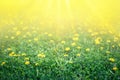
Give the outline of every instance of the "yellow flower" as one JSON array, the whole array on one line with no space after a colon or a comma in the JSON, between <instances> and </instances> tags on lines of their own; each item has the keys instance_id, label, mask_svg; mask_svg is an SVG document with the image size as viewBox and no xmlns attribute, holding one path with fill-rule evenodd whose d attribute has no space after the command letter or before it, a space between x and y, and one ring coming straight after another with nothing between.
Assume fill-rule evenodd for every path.
<instances>
[{"instance_id":1,"label":"yellow flower","mask_svg":"<svg viewBox=\"0 0 120 80\"><path fill-rule=\"evenodd\" d=\"M68 55L69 54L64 54L64 57L67 57Z\"/></svg>"},{"instance_id":2,"label":"yellow flower","mask_svg":"<svg viewBox=\"0 0 120 80\"><path fill-rule=\"evenodd\" d=\"M16 53L12 52L8 55L10 56L14 56L15 54Z\"/></svg>"},{"instance_id":3,"label":"yellow flower","mask_svg":"<svg viewBox=\"0 0 120 80\"><path fill-rule=\"evenodd\" d=\"M112 41L110 40L105 41L108 43L109 43Z\"/></svg>"},{"instance_id":4,"label":"yellow flower","mask_svg":"<svg viewBox=\"0 0 120 80\"><path fill-rule=\"evenodd\" d=\"M75 46L77 44L74 42L70 45Z\"/></svg>"},{"instance_id":5,"label":"yellow flower","mask_svg":"<svg viewBox=\"0 0 120 80\"><path fill-rule=\"evenodd\" d=\"M26 61L25 64L28 65L30 64L30 61Z\"/></svg>"},{"instance_id":6,"label":"yellow flower","mask_svg":"<svg viewBox=\"0 0 120 80\"><path fill-rule=\"evenodd\" d=\"M6 62L2 62L1 65L2 66L6 64Z\"/></svg>"},{"instance_id":7,"label":"yellow flower","mask_svg":"<svg viewBox=\"0 0 120 80\"><path fill-rule=\"evenodd\" d=\"M12 36L11 39L14 39L16 37Z\"/></svg>"},{"instance_id":8,"label":"yellow flower","mask_svg":"<svg viewBox=\"0 0 120 80\"><path fill-rule=\"evenodd\" d=\"M90 48L86 48L86 51L89 52L90 50Z\"/></svg>"},{"instance_id":9,"label":"yellow flower","mask_svg":"<svg viewBox=\"0 0 120 80\"><path fill-rule=\"evenodd\" d=\"M48 34L49 37L53 36L51 35L53 34Z\"/></svg>"},{"instance_id":10,"label":"yellow flower","mask_svg":"<svg viewBox=\"0 0 120 80\"><path fill-rule=\"evenodd\" d=\"M103 48L105 47L100 47L101 50L105 49Z\"/></svg>"},{"instance_id":11,"label":"yellow flower","mask_svg":"<svg viewBox=\"0 0 120 80\"><path fill-rule=\"evenodd\" d=\"M65 41L61 41L62 44L65 44Z\"/></svg>"},{"instance_id":12,"label":"yellow flower","mask_svg":"<svg viewBox=\"0 0 120 80\"><path fill-rule=\"evenodd\" d=\"M77 33L73 35L76 37L78 37L80 35Z\"/></svg>"},{"instance_id":13,"label":"yellow flower","mask_svg":"<svg viewBox=\"0 0 120 80\"><path fill-rule=\"evenodd\" d=\"M66 46L65 51L70 51L70 49L71 48L67 47Z\"/></svg>"},{"instance_id":14,"label":"yellow flower","mask_svg":"<svg viewBox=\"0 0 120 80\"><path fill-rule=\"evenodd\" d=\"M20 30L19 32L18 30L16 33L17 36L21 34Z\"/></svg>"},{"instance_id":15,"label":"yellow flower","mask_svg":"<svg viewBox=\"0 0 120 80\"><path fill-rule=\"evenodd\" d=\"M114 42L117 42L119 40L118 37L114 37Z\"/></svg>"},{"instance_id":16,"label":"yellow flower","mask_svg":"<svg viewBox=\"0 0 120 80\"><path fill-rule=\"evenodd\" d=\"M55 40L50 40L50 43L53 43L54 41Z\"/></svg>"},{"instance_id":17,"label":"yellow flower","mask_svg":"<svg viewBox=\"0 0 120 80\"><path fill-rule=\"evenodd\" d=\"M13 50L11 48L7 48L8 51Z\"/></svg>"},{"instance_id":18,"label":"yellow flower","mask_svg":"<svg viewBox=\"0 0 120 80\"><path fill-rule=\"evenodd\" d=\"M31 42L33 40L28 40L28 42Z\"/></svg>"},{"instance_id":19,"label":"yellow flower","mask_svg":"<svg viewBox=\"0 0 120 80\"><path fill-rule=\"evenodd\" d=\"M38 66L40 64L36 63L35 62L35 66Z\"/></svg>"},{"instance_id":20,"label":"yellow flower","mask_svg":"<svg viewBox=\"0 0 120 80\"><path fill-rule=\"evenodd\" d=\"M81 49L81 47L79 46L77 46L77 49Z\"/></svg>"},{"instance_id":21,"label":"yellow flower","mask_svg":"<svg viewBox=\"0 0 120 80\"><path fill-rule=\"evenodd\" d=\"M77 37L73 37L73 41L78 41L79 38Z\"/></svg>"},{"instance_id":22,"label":"yellow flower","mask_svg":"<svg viewBox=\"0 0 120 80\"><path fill-rule=\"evenodd\" d=\"M115 65L113 68L114 71L118 70L118 69Z\"/></svg>"},{"instance_id":23,"label":"yellow flower","mask_svg":"<svg viewBox=\"0 0 120 80\"><path fill-rule=\"evenodd\" d=\"M23 59L26 60L26 61L30 59L27 57Z\"/></svg>"},{"instance_id":24,"label":"yellow flower","mask_svg":"<svg viewBox=\"0 0 120 80\"><path fill-rule=\"evenodd\" d=\"M99 37L95 39L95 44L100 44L100 43L102 39Z\"/></svg>"},{"instance_id":25,"label":"yellow flower","mask_svg":"<svg viewBox=\"0 0 120 80\"><path fill-rule=\"evenodd\" d=\"M113 58L109 58L109 61L114 62L115 62L115 59Z\"/></svg>"},{"instance_id":26,"label":"yellow flower","mask_svg":"<svg viewBox=\"0 0 120 80\"><path fill-rule=\"evenodd\" d=\"M77 54L75 55L79 57L80 57L80 53L79 53Z\"/></svg>"},{"instance_id":27,"label":"yellow flower","mask_svg":"<svg viewBox=\"0 0 120 80\"><path fill-rule=\"evenodd\" d=\"M34 38L34 41L38 41L38 38Z\"/></svg>"},{"instance_id":28,"label":"yellow flower","mask_svg":"<svg viewBox=\"0 0 120 80\"><path fill-rule=\"evenodd\" d=\"M23 53L20 55L25 56L26 56L26 53Z\"/></svg>"},{"instance_id":29,"label":"yellow flower","mask_svg":"<svg viewBox=\"0 0 120 80\"><path fill-rule=\"evenodd\" d=\"M45 54L43 53L41 53L37 55L38 57L43 58L45 57Z\"/></svg>"},{"instance_id":30,"label":"yellow flower","mask_svg":"<svg viewBox=\"0 0 120 80\"><path fill-rule=\"evenodd\" d=\"M106 51L107 54L110 54L110 51Z\"/></svg>"}]
</instances>

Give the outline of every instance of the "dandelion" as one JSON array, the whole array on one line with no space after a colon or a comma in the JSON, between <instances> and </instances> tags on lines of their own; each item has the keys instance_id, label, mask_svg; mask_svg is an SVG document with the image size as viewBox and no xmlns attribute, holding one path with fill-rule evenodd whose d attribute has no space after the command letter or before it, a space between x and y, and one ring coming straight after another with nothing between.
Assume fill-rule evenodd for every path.
<instances>
[{"instance_id":1,"label":"dandelion","mask_svg":"<svg viewBox=\"0 0 120 80\"><path fill-rule=\"evenodd\" d=\"M112 41L110 40L105 41L108 43L109 43Z\"/></svg>"},{"instance_id":2,"label":"dandelion","mask_svg":"<svg viewBox=\"0 0 120 80\"><path fill-rule=\"evenodd\" d=\"M77 54L75 55L79 57L80 57L80 53L79 53Z\"/></svg>"},{"instance_id":3,"label":"dandelion","mask_svg":"<svg viewBox=\"0 0 120 80\"><path fill-rule=\"evenodd\" d=\"M49 37L53 36L51 35L53 34L48 34Z\"/></svg>"},{"instance_id":4,"label":"dandelion","mask_svg":"<svg viewBox=\"0 0 120 80\"><path fill-rule=\"evenodd\" d=\"M35 66L38 66L40 64L36 63L35 62Z\"/></svg>"},{"instance_id":5,"label":"dandelion","mask_svg":"<svg viewBox=\"0 0 120 80\"><path fill-rule=\"evenodd\" d=\"M110 51L106 51L107 55L108 54L112 53Z\"/></svg>"},{"instance_id":6,"label":"dandelion","mask_svg":"<svg viewBox=\"0 0 120 80\"><path fill-rule=\"evenodd\" d=\"M77 46L77 49L81 49L81 47L79 46Z\"/></svg>"},{"instance_id":7,"label":"dandelion","mask_svg":"<svg viewBox=\"0 0 120 80\"><path fill-rule=\"evenodd\" d=\"M18 31L16 32L16 36L20 35L21 33L22 32Z\"/></svg>"},{"instance_id":8,"label":"dandelion","mask_svg":"<svg viewBox=\"0 0 120 80\"><path fill-rule=\"evenodd\" d=\"M115 59L113 58L109 58L109 61L114 62L115 62Z\"/></svg>"},{"instance_id":9,"label":"dandelion","mask_svg":"<svg viewBox=\"0 0 120 80\"><path fill-rule=\"evenodd\" d=\"M8 51L13 50L11 48L7 48Z\"/></svg>"},{"instance_id":10,"label":"dandelion","mask_svg":"<svg viewBox=\"0 0 120 80\"><path fill-rule=\"evenodd\" d=\"M20 55L25 56L26 56L26 53L23 53Z\"/></svg>"},{"instance_id":11,"label":"dandelion","mask_svg":"<svg viewBox=\"0 0 120 80\"><path fill-rule=\"evenodd\" d=\"M28 65L30 64L30 61L26 61L25 64Z\"/></svg>"},{"instance_id":12,"label":"dandelion","mask_svg":"<svg viewBox=\"0 0 120 80\"><path fill-rule=\"evenodd\" d=\"M43 53L39 53L41 54L36 55L41 58L45 58L45 54Z\"/></svg>"},{"instance_id":13,"label":"dandelion","mask_svg":"<svg viewBox=\"0 0 120 80\"><path fill-rule=\"evenodd\" d=\"M90 48L86 48L86 51L89 52L90 50Z\"/></svg>"},{"instance_id":14,"label":"dandelion","mask_svg":"<svg viewBox=\"0 0 120 80\"><path fill-rule=\"evenodd\" d=\"M12 36L11 39L14 39L16 37Z\"/></svg>"},{"instance_id":15,"label":"dandelion","mask_svg":"<svg viewBox=\"0 0 120 80\"><path fill-rule=\"evenodd\" d=\"M64 57L67 57L68 55L69 54L64 54Z\"/></svg>"},{"instance_id":16,"label":"dandelion","mask_svg":"<svg viewBox=\"0 0 120 80\"><path fill-rule=\"evenodd\" d=\"M117 42L119 40L118 37L114 37L114 42Z\"/></svg>"},{"instance_id":17,"label":"dandelion","mask_svg":"<svg viewBox=\"0 0 120 80\"><path fill-rule=\"evenodd\" d=\"M118 70L118 69L115 65L112 69L115 71Z\"/></svg>"},{"instance_id":18,"label":"dandelion","mask_svg":"<svg viewBox=\"0 0 120 80\"><path fill-rule=\"evenodd\" d=\"M51 43L55 42L53 41L55 40L50 40Z\"/></svg>"},{"instance_id":19,"label":"dandelion","mask_svg":"<svg viewBox=\"0 0 120 80\"><path fill-rule=\"evenodd\" d=\"M30 59L27 57L25 58L23 59L27 61Z\"/></svg>"},{"instance_id":20,"label":"dandelion","mask_svg":"<svg viewBox=\"0 0 120 80\"><path fill-rule=\"evenodd\" d=\"M67 47L66 46L65 51L70 51L70 49L71 48Z\"/></svg>"},{"instance_id":21,"label":"dandelion","mask_svg":"<svg viewBox=\"0 0 120 80\"><path fill-rule=\"evenodd\" d=\"M100 50L103 50L104 48L105 47L100 47Z\"/></svg>"},{"instance_id":22,"label":"dandelion","mask_svg":"<svg viewBox=\"0 0 120 80\"><path fill-rule=\"evenodd\" d=\"M78 37L80 35L77 33L73 35L76 37Z\"/></svg>"},{"instance_id":23,"label":"dandelion","mask_svg":"<svg viewBox=\"0 0 120 80\"><path fill-rule=\"evenodd\" d=\"M75 46L77 44L74 42L70 45Z\"/></svg>"},{"instance_id":24,"label":"dandelion","mask_svg":"<svg viewBox=\"0 0 120 80\"><path fill-rule=\"evenodd\" d=\"M65 44L65 41L61 41L62 44Z\"/></svg>"},{"instance_id":25,"label":"dandelion","mask_svg":"<svg viewBox=\"0 0 120 80\"><path fill-rule=\"evenodd\" d=\"M77 37L73 37L73 41L78 41L79 38Z\"/></svg>"},{"instance_id":26,"label":"dandelion","mask_svg":"<svg viewBox=\"0 0 120 80\"><path fill-rule=\"evenodd\" d=\"M12 52L8 55L10 56L14 56L15 54L16 53Z\"/></svg>"},{"instance_id":27,"label":"dandelion","mask_svg":"<svg viewBox=\"0 0 120 80\"><path fill-rule=\"evenodd\" d=\"M99 37L95 39L95 44L98 44L96 45L100 44L100 43L102 39Z\"/></svg>"},{"instance_id":28,"label":"dandelion","mask_svg":"<svg viewBox=\"0 0 120 80\"><path fill-rule=\"evenodd\" d=\"M34 38L34 41L38 41L38 38Z\"/></svg>"},{"instance_id":29,"label":"dandelion","mask_svg":"<svg viewBox=\"0 0 120 80\"><path fill-rule=\"evenodd\" d=\"M6 64L6 62L2 62L1 65L2 66Z\"/></svg>"}]
</instances>

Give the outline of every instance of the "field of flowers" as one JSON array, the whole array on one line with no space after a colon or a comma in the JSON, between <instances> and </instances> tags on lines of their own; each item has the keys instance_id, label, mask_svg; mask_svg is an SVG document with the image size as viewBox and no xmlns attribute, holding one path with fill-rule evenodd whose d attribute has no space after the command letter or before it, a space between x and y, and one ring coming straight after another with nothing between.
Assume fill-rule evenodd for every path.
<instances>
[{"instance_id":1,"label":"field of flowers","mask_svg":"<svg viewBox=\"0 0 120 80\"><path fill-rule=\"evenodd\" d=\"M3 26L0 31L0 80L120 80L120 35L119 33L109 29L101 28L99 29L88 27L78 25L73 27L73 26L57 28L55 27L45 27L38 24L34 22L32 23L26 23L18 21L13 20L10 24L6 22L6 25L1 25Z\"/></svg>"}]
</instances>

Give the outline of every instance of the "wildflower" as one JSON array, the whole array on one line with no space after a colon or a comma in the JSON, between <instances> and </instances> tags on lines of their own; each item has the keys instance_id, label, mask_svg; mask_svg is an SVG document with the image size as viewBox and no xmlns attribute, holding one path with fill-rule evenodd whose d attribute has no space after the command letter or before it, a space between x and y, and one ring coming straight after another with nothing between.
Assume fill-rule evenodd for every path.
<instances>
[{"instance_id":1,"label":"wildflower","mask_svg":"<svg viewBox=\"0 0 120 80\"><path fill-rule=\"evenodd\" d=\"M107 54L110 54L110 51L106 51Z\"/></svg>"},{"instance_id":2,"label":"wildflower","mask_svg":"<svg viewBox=\"0 0 120 80\"><path fill-rule=\"evenodd\" d=\"M71 48L67 47L66 46L65 51L70 51L70 49Z\"/></svg>"},{"instance_id":3,"label":"wildflower","mask_svg":"<svg viewBox=\"0 0 120 80\"><path fill-rule=\"evenodd\" d=\"M38 57L43 58L45 57L45 54L43 53L41 53L37 55Z\"/></svg>"},{"instance_id":4,"label":"wildflower","mask_svg":"<svg viewBox=\"0 0 120 80\"><path fill-rule=\"evenodd\" d=\"M101 40L101 38L99 37L95 39L95 44L100 44Z\"/></svg>"},{"instance_id":5,"label":"wildflower","mask_svg":"<svg viewBox=\"0 0 120 80\"><path fill-rule=\"evenodd\" d=\"M118 69L115 65L112 69L115 71L118 70Z\"/></svg>"},{"instance_id":6,"label":"wildflower","mask_svg":"<svg viewBox=\"0 0 120 80\"><path fill-rule=\"evenodd\" d=\"M90 48L86 48L86 51L89 52L90 50Z\"/></svg>"},{"instance_id":7,"label":"wildflower","mask_svg":"<svg viewBox=\"0 0 120 80\"><path fill-rule=\"evenodd\" d=\"M79 53L77 54L75 55L79 57L80 57L80 53Z\"/></svg>"},{"instance_id":8,"label":"wildflower","mask_svg":"<svg viewBox=\"0 0 120 80\"><path fill-rule=\"evenodd\" d=\"M109 61L114 62L115 62L115 59L113 58L109 58Z\"/></svg>"},{"instance_id":9,"label":"wildflower","mask_svg":"<svg viewBox=\"0 0 120 80\"><path fill-rule=\"evenodd\" d=\"M108 43L109 43L112 41L110 40L105 41Z\"/></svg>"},{"instance_id":10,"label":"wildflower","mask_svg":"<svg viewBox=\"0 0 120 80\"><path fill-rule=\"evenodd\" d=\"M12 52L8 55L10 56L14 56L15 54L16 53Z\"/></svg>"},{"instance_id":11,"label":"wildflower","mask_svg":"<svg viewBox=\"0 0 120 80\"><path fill-rule=\"evenodd\" d=\"M77 33L73 35L76 37L78 37L80 35Z\"/></svg>"},{"instance_id":12,"label":"wildflower","mask_svg":"<svg viewBox=\"0 0 120 80\"><path fill-rule=\"evenodd\" d=\"M49 37L53 36L51 35L53 34L48 34Z\"/></svg>"},{"instance_id":13,"label":"wildflower","mask_svg":"<svg viewBox=\"0 0 120 80\"><path fill-rule=\"evenodd\" d=\"M104 48L105 47L100 47L100 50L103 50Z\"/></svg>"},{"instance_id":14,"label":"wildflower","mask_svg":"<svg viewBox=\"0 0 120 80\"><path fill-rule=\"evenodd\" d=\"M51 43L55 42L53 41L55 40L50 40Z\"/></svg>"},{"instance_id":15,"label":"wildflower","mask_svg":"<svg viewBox=\"0 0 120 80\"><path fill-rule=\"evenodd\" d=\"M34 38L34 41L38 41L38 38Z\"/></svg>"},{"instance_id":16,"label":"wildflower","mask_svg":"<svg viewBox=\"0 0 120 80\"><path fill-rule=\"evenodd\" d=\"M7 48L8 51L13 50L11 48Z\"/></svg>"},{"instance_id":17,"label":"wildflower","mask_svg":"<svg viewBox=\"0 0 120 80\"><path fill-rule=\"evenodd\" d=\"M61 41L62 44L65 44L65 41Z\"/></svg>"},{"instance_id":18,"label":"wildflower","mask_svg":"<svg viewBox=\"0 0 120 80\"><path fill-rule=\"evenodd\" d=\"M23 59L26 60L26 61L30 59L27 57Z\"/></svg>"},{"instance_id":19,"label":"wildflower","mask_svg":"<svg viewBox=\"0 0 120 80\"><path fill-rule=\"evenodd\" d=\"M74 42L70 45L75 46L77 44Z\"/></svg>"},{"instance_id":20,"label":"wildflower","mask_svg":"<svg viewBox=\"0 0 120 80\"><path fill-rule=\"evenodd\" d=\"M2 62L1 65L2 66L6 64L6 62Z\"/></svg>"},{"instance_id":21,"label":"wildflower","mask_svg":"<svg viewBox=\"0 0 120 80\"><path fill-rule=\"evenodd\" d=\"M79 38L77 37L73 37L73 41L78 41Z\"/></svg>"},{"instance_id":22,"label":"wildflower","mask_svg":"<svg viewBox=\"0 0 120 80\"><path fill-rule=\"evenodd\" d=\"M17 36L21 34L20 30L19 32L18 30L16 33Z\"/></svg>"},{"instance_id":23,"label":"wildflower","mask_svg":"<svg viewBox=\"0 0 120 80\"><path fill-rule=\"evenodd\" d=\"M114 42L117 42L119 40L118 37L114 37Z\"/></svg>"},{"instance_id":24,"label":"wildflower","mask_svg":"<svg viewBox=\"0 0 120 80\"><path fill-rule=\"evenodd\" d=\"M12 36L11 39L14 39L16 37Z\"/></svg>"},{"instance_id":25,"label":"wildflower","mask_svg":"<svg viewBox=\"0 0 120 80\"><path fill-rule=\"evenodd\" d=\"M38 66L40 64L36 63L35 62L35 66Z\"/></svg>"},{"instance_id":26,"label":"wildflower","mask_svg":"<svg viewBox=\"0 0 120 80\"><path fill-rule=\"evenodd\" d=\"M81 47L79 46L77 46L77 49L81 49Z\"/></svg>"},{"instance_id":27,"label":"wildflower","mask_svg":"<svg viewBox=\"0 0 120 80\"><path fill-rule=\"evenodd\" d=\"M28 40L28 42L31 42L33 40Z\"/></svg>"},{"instance_id":28,"label":"wildflower","mask_svg":"<svg viewBox=\"0 0 120 80\"><path fill-rule=\"evenodd\" d=\"M64 54L64 57L67 57L68 55L69 54Z\"/></svg>"},{"instance_id":29,"label":"wildflower","mask_svg":"<svg viewBox=\"0 0 120 80\"><path fill-rule=\"evenodd\" d=\"M20 55L25 56L26 56L26 53L23 53Z\"/></svg>"},{"instance_id":30,"label":"wildflower","mask_svg":"<svg viewBox=\"0 0 120 80\"><path fill-rule=\"evenodd\" d=\"M30 61L26 61L25 64L28 65L30 64Z\"/></svg>"},{"instance_id":31,"label":"wildflower","mask_svg":"<svg viewBox=\"0 0 120 80\"><path fill-rule=\"evenodd\" d=\"M47 32L43 33L47 35L48 33Z\"/></svg>"}]
</instances>

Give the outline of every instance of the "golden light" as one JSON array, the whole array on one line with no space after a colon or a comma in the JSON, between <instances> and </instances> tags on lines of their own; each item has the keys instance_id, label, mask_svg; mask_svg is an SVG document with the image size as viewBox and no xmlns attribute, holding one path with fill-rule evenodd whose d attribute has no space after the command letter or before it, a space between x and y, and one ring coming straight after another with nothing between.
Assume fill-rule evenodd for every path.
<instances>
[{"instance_id":1,"label":"golden light","mask_svg":"<svg viewBox=\"0 0 120 80\"><path fill-rule=\"evenodd\" d=\"M118 26L120 18L120 6L119 8L120 1L118 0L82 0L16 0L3 0L1 1L0 2L0 15L2 16L11 15L11 17L15 15L19 16L23 15L24 17L24 19L29 19L27 20L36 19L38 20L42 23L40 24L52 25L50 26L55 25L61 26L66 25L78 25L76 24L87 26L101 26L105 27ZM8 16L7 18L9 18Z\"/></svg>"}]
</instances>

